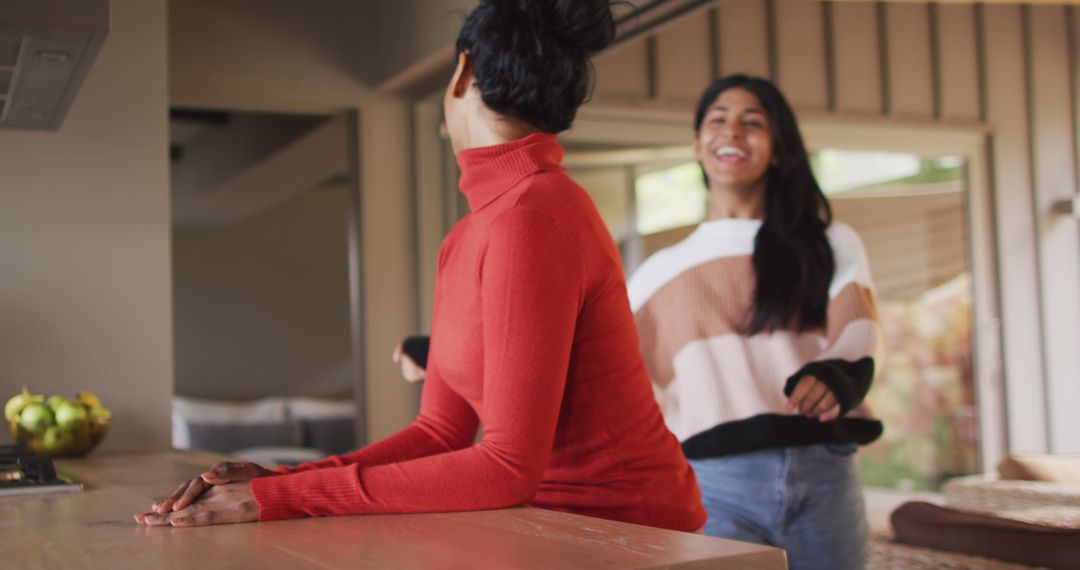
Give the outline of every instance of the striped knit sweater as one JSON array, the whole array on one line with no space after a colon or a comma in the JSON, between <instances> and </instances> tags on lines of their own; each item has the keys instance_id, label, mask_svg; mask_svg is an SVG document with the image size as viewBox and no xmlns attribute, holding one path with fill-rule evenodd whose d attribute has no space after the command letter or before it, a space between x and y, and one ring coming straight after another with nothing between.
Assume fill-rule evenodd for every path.
<instances>
[{"instance_id":1,"label":"striped knit sweater","mask_svg":"<svg viewBox=\"0 0 1080 570\"><path fill-rule=\"evenodd\" d=\"M752 307L755 285L752 255L760 220L729 219L702 223L687 239L650 257L629 281L628 290L647 370L659 393L667 427L678 437L688 458L716 457L761 449L831 442L866 444L878 438L883 428L862 402L871 384L879 335L871 280L864 250L856 233L844 224L833 224L828 231L836 263L825 328L808 331L785 330L748 336L740 332ZM826 383L837 397L843 412L839 419L826 423L784 410L786 401L797 381L808 374Z\"/></svg>"}]
</instances>

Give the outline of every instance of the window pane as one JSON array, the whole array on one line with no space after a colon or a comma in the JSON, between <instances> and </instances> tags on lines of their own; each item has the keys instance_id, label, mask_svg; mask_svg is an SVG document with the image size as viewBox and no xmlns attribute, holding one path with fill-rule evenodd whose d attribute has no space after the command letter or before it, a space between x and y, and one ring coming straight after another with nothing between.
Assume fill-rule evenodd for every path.
<instances>
[{"instance_id":1,"label":"window pane","mask_svg":"<svg viewBox=\"0 0 1080 570\"><path fill-rule=\"evenodd\" d=\"M639 234L646 235L698 223L705 219L706 191L700 167L696 161L638 176L635 182L637 222Z\"/></svg>"},{"instance_id":2,"label":"window pane","mask_svg":"<svg viewBox=\"0 0 1080 570\"><path fill-rule=\"evenodd\" d=\"M853 227L864 241L877 290L886 353L867 402L885 424L884 437L859 453L863 479L868 485L907 489L937 489L948 477L976 472L977 438L971 346L971 285L967 262L967 234L964 211L963 161L954 157L928 159L913 155L826 150L816 154L814 162L822 186L828 190L836 219Z\"/></svg>"}]
</instances>

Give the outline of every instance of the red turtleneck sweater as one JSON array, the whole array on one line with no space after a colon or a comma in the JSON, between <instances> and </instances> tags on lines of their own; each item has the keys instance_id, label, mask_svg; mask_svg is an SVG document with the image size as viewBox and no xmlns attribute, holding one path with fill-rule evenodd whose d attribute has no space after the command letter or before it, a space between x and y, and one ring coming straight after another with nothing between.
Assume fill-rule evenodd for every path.
<instances>
[{"instance_id":1,"label":"red turtleneck sweater","mask_svg":"<svg viewBox=\"0 0 1080 570\"><path fill-rule=\"evenodd\" d=\"M282 475L254 479L251 484L261 520L330 515L478 510L527 505L685 531L701 528L706 520L695 478L675 438L666 430L642 361L618 251L588 195L567 176L560 164L563 152L553 135L537 134L506 144L463 151L457 158L462 171L460 183L472 210L447 236L440 251L430 354L420 413L411 425L393 436L349 454L281 471ZM479 424L483 425L482 441L473 444Z\"/></svg>"}]
</instances>

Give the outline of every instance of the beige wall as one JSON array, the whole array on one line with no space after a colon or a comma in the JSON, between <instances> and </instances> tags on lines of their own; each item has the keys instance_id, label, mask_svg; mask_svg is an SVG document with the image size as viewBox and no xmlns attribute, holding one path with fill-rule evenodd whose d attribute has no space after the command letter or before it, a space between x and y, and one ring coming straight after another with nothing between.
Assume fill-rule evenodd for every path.
<instances>
[{"instance_id":1,"label":"beige wall","mask_svg":"<svg viewBox=\"0 0 1080 570\"><path fill-rule=\"evenodd\" d=\"M1053 202L1077 192L1077 152L1078 54L1068 52L1080 45L1080 8L1057 5L1042 6L904 3L824 2L813 0L775 0L771 19L766 0L722 2L672 23L647 39L615 49L599 58L597 93L589 111L594 115L615 110L640 114L689 113L697 94L714 75L745 71L774 78L803 117L819 123L860 124L921 128L932 138L937 129L987 129L990 150L987 173L992 190L997 272L1001 293L992 300L1000 317L1010 449L1080 451L1080 416L1070 411L1080 406L1080 350L1080 231L1077 219L1050 213ZM977 323L981 335L995 335L995 319ZM866 139L853 146L872 149L884 140Z\"/></svg>"},{"instance_id":2,"label":"beige wall","mask_svg":"<svg viewBox=\"0 0 1080 570\"><path fill-rule=\"evenodd\" d=\"M176 394L192 397L242 399L281 395L339 397L352 395L347 256L347 187L337 186L309 190L241 222L224 226L176 227L173 232L173 252Z\"/></svg>"},{"instance_id":3,"label":"beige wall","mask_svg":"<svg viewBox=\"0 0 1080 570\"><path fill-rule=\"evenodd\" d=\"M477 4L477 0L395 0L391 2L384 0L367 0L370 7L370 19L363 24L365 30L357 60L365 63L364 76L370 82L377 85L384 82L396 83L417 71L422 72L430 70L430 66L442 67L445 63L449 48L456 40L459 29L469 11Z\"/></svg>"},{"instance_id":4,"label":"beige wall","mask_svg":"<svg viewBox=\"0 0 1080 570\"><path fill-rule=\"evenodd\" d=\"M415 257L410 120L410 104L400 99L376 92L363 83L355 39L365 28L356 23L366 7L346 0L325 0L317 11L310 4L276 0L255 3L239 0L186 0L169 2L169 99L173 105L255 111L335 113L355 108L359 113L359 141L352 158L359 162L363 312L362 364L367 406L364 420L369 440L386 436L406 425L415 416L419 389L404 382L389 357L397 341L416 330Z\"/></svg>"},{"instance_id":5,"label":"beige wall","mask_svg":"<svg viewBox=\"0 0 1080 570\"><path fill-rule=\"evenodd\" d=\"M169 401L173 386L169 264L169 204L167 152L166 13L165 0L113 0L111 30L59 132L0 131L0 244L0 366L0 394L11 395L25 382L36 392L70 394L82 389L93 389L114 412L112 429L102 445L104 452L169 447Z\"/></svg>"}]
</instances>

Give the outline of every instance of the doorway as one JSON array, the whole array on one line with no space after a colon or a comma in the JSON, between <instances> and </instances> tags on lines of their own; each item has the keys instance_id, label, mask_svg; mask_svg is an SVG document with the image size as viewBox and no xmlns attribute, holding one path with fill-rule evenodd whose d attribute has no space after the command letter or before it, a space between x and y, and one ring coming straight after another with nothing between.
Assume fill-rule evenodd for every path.
<instances>
[{"instance_id":1,"label":"doorway","mask_svg":"<svg viewBox=\"0 0 1080 570\"><path fill-rule=\"evenodd\" d=\"M1001 362L997 272L985 132L977 127L945 127L811 117L800 122L818 176L834 205L835 218L854 227L863 237L878 286L883 315L890 321L891 355L881 368L896 370L879 378L868 399L885 413L886 436L864 455L866 484L905 489L935 489L949 476L992 470L1005 451L1004 391ZM623 251L628 274L648 254L683 239L704 216L704 187L688 143L691 134L683 116L663 112L604 109L585 113L563 140L568 149L566 164L592 195Z\"/></svg>"},{"instance_id":2,"label":"doorway","mask_svg":"<svg viewBox=\"0 0 1080 570\"><path fill-rule=\"evenodd\" d=\"M269 463L296 463L355 448L354 374L350 324L349 209L353 191L347 159L347 122L343 116L244 112L177 108L170 111L175 371L173 418L174 446L209 450Z\"/></svg>"}]
</instances>

